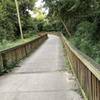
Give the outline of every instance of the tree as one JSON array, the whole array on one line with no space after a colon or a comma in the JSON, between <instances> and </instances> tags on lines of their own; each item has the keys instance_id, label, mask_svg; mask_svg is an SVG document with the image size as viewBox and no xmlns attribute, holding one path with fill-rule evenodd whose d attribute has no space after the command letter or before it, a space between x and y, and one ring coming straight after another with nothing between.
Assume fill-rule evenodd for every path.
<instances>
[{"instance_id":1,"label":"tree","mask_svg":"<svg viewBox=\"0 0 100 100\"><path fill-rule=\"evenodd\" d=\"M4 40L8 40L13 41L18 38L20 37L20 30L18 22L16 7L15 2L12 0L4 0L0 1L0 41L3 42ZM28 9L32 10L34 6L34 2L35 4L36 0L18 0L19 7L19 11L21 16L21 20L23 32L25 35L25 33L30 34L28 33L27 33L29 29L26 27L29 26L33 27L33 23L31 22L31 24L26 22L30 22L30 18L31 20L32 21L32 19L30 15L27 11L27 9Z\"/></svg>"},{"instance_id":2,"label":"tree","mask_svg":"<svg viewBox=\"0 0 100 100\"><path fill-rule=\"evenodd\" d=\"M24 39L22 29L21 21L19 11L19 6L17 0L15 0L16 7L18 19L19 27L20 29L21 39Z\"/></svg>"},{"instance_id":3,"label":"tree","mask_svg":"<svg viewBox=\"0 0 100 100\"><path fill-rule=\"evenodd\" d=\"M100 14L100 1L98 0L43 0L47 3L46 4L45 6L49 8L49 16L55 17L55 19L61 20L61 21L65 28L69 36L72 35L73 32L78 23L80 23L80 21L89 19L93 22L96 22L98 19L97 15L98 17Z\"/></svg>"}]
</instances>

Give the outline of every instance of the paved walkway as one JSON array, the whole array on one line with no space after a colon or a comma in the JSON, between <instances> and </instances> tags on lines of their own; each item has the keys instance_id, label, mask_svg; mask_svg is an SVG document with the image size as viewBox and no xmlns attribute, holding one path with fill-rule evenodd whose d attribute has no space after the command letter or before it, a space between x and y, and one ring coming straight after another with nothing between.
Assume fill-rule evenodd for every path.
<instances>
[{"instance_id":1,"label":"paved walkway","mask_svg":"<svg viewBox=\"0 0 100 100\"><path fill-rule=\"evenodd\" d=\"M81 97L76 90L78 90L78 87L75 80L74 76L70 73L67 72L64 58L64 54L62 46L60 39L56 36L52 35L49 35L49 37L42 46L38 48L38 50L23 61L18 65L21 67L16 68L13 72L7 75L0 77L0 100L82 100Z\"/></svg>"}]
</instances>

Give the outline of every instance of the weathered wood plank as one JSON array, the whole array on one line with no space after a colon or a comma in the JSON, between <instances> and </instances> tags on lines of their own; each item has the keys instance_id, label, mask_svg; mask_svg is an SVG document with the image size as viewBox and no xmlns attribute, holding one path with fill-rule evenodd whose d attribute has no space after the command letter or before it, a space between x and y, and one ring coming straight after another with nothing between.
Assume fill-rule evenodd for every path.
<instances>
[{"instance_id":1,"label":"weathered wood plank","mask_svg":"<svg viewBox=\"0 0 100 100\"><path fill-rule=\"evenodd\" d=\"M84 54L78 50L72 45L69 42L62 34L61 36L62 40L66 49L68 58L72 67L71 67L73 70L80 84L83 95L84 95L83 91L83 89L88 100L100 100L100 65L95 63L96 62L89 57Z\"/></svg>"},{"instance_id":2,"label":"weathered wood plank","mask_svg":"<svg viewBox=\"0 0 100 100\"><path fill-rule=\"evenodd\" d=\"M9 66L13 64L14 63L16 63L22 59L29 54L35 49L43 43L47 38L47 34L43 34L45 35L42 35L33 40L23 44L19 45L15 47L10 48L0 52L0 69L3 70L1 69L5 67L6 69L8 65Z\"/></svg>"}]
</instances>

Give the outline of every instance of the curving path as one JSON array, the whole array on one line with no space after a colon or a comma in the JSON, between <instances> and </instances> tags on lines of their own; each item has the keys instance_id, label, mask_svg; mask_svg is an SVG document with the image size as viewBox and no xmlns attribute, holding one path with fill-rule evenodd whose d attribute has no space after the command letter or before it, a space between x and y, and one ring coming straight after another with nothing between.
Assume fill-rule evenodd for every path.
<instances>
[{"instance_id":1,"label":"curving path","mask_svg":"<svg viewBox=\"0 0 100 100\"><path fill-rule=\"evenodd\" d=\"M7 75L0 77L0 100L82 100L81 96L79 95L77 91L78 89L77 82L76 84L75 78L71 73L67 72L66 67L66 65L64 57L64 53L61 42L59 38L59 37L53 35L49 35L49 37L44 43L42 46L40 46L36 52L32 54L24 60L18 65L21 67L16 68L13 72Z\"/></svg>"}]
</instances>

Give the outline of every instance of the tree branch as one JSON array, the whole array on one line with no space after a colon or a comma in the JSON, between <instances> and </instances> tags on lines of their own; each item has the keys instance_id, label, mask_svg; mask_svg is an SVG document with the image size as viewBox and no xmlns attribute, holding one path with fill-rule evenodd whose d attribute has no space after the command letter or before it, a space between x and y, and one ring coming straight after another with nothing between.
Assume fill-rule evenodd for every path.
<instances>
[{"instance_id":1,"label":"tree branch","mask_svg":"<svg viewBox=\"0 0 100 100\"><path fill-rule=\"evenodd\" d=\"M69 37L71 37L71 34L68 29L66 25L62 19L61 20L61 21L65 29L68 34Z\"/></svg>"}]
</instances>

